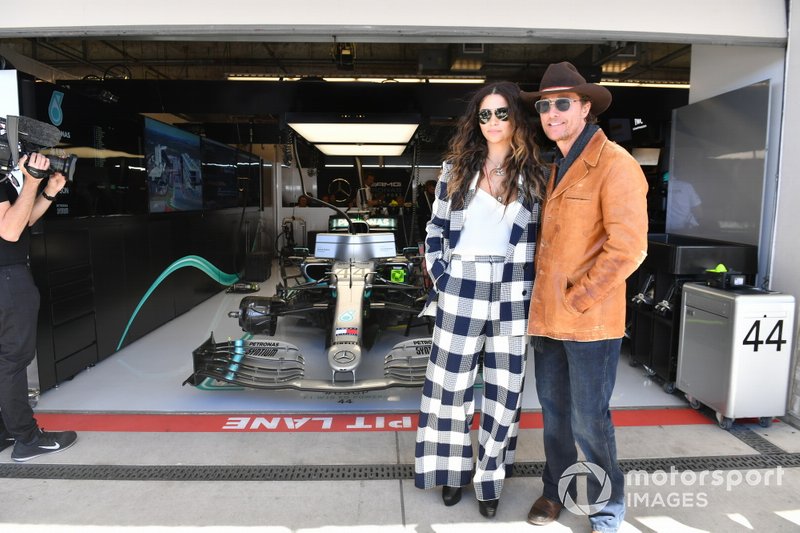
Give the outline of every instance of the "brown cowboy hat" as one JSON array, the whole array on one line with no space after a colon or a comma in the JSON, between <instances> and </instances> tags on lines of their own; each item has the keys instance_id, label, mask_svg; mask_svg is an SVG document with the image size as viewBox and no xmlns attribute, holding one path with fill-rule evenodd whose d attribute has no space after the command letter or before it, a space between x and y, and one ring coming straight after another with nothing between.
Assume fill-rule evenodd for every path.
<instances>
[{"instance_id":1,"label":"brown cowboy hat","mask_svg":"<svg viewBox=\"0 0 800 533\"><path fill-rule=\"evenodd\" d=\"M558 92L574 92L588 97L591 102L591 112L596 116L606 110L610 105L612 98L610 91L603 86L593 83L587 83L584 77L580 75L575 66L566 61L558 63L550 64L546 70L540 82L540 91L530 92L521 91L521 96L523 100L531 105L545 95Z\"/></svg>"}]
</instances>

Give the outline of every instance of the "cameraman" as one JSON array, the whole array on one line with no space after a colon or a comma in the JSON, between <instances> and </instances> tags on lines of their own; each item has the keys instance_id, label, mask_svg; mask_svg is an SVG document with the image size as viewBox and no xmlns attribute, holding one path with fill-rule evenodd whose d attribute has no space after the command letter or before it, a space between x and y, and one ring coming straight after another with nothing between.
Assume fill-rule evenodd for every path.
<instances>
[{"instance_id":1,"label":"cameraman","mask_svg":"<svg viewBox=\"0 0 800 533\"><path fill-rule=\"evenodd\" d=\"M25 167L26 161L32 169L47 171L50 165L49 159L41 153L21 156L19 164L23 177L20 193L6 182L0 184L0 450L15 445L11 456L14 461L26 461L44 454L60 451L71 446L78 439L75 431L46 432L39 428L28 400L27 366L34 360L36 345L36 329L39 305L39 292L33 281L28 265L30 227L44 214L67 181L62 173L51 174L42 194L37 193L41 180L32 176Z\"/></svg>"}]
</instances>

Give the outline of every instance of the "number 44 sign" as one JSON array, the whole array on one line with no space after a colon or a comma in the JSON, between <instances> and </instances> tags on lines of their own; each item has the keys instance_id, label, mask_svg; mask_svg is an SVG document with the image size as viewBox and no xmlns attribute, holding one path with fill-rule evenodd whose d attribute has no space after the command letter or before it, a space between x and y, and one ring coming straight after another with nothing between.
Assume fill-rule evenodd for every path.
<instances>
[{"instance_id":1,"label":"number 44 sign","mask_svg":"<svg viewBox=\"0 0 800 533\"><path fill-rule=\"evenodd\" d=\"M784 337L784 319L778 319L766 317L754 319L747 333L741 343L745 347L750 346L753 352L774 350L780 352L783 346L788 342Z\"/></svg>"}]
</instances>

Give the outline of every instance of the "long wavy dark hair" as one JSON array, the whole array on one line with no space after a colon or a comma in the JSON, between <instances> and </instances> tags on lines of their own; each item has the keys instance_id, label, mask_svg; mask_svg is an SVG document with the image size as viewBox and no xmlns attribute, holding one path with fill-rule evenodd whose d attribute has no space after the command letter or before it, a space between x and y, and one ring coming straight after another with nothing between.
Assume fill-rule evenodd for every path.
<instances>
[{"instance_id":1,"label":"long wavy dark hair","mask_svg":"<svg viewBox=\"0 0 800 533\"><path fill-rule=\"evenodd\" d=\"M511 82L497 82L485 86L473 94L462 117L458 121L456 134L451 138L445 160L451 164L451 173L447 193L455 209L462 209L465 196L472 178L483 166L488 154L488 147L479 125L478 116L479 106L486 96L496 94L505 98L509 109L509 119L512 127L511 152L504 162L506 180L506 204L517 190L517 176L521 174L523 178L523 190L517 191L532 202L542 198L545 188L545 180L539 148L535 141L535 135L538 119L523 103L518 86Z\"/></svg>"}]
</instances>

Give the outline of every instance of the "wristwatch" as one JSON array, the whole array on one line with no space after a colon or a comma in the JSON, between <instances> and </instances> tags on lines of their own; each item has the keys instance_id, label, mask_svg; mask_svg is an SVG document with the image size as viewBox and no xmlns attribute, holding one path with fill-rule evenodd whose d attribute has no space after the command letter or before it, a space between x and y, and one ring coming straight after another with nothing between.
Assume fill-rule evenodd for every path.
<instances>
[{"instance_id":1,"label":"wristwatch","mask_svg":"<svg viewBox=\"0 0 800 533\"><path fill-rule=\"evenodd\" d=\"M41 194L44 198L50 201L54 201L56 199L55 196L51 196L46 193L47 192L43 190ZM56 194L58 194L57 192Z\"/></svg>"}]
</instances>

